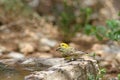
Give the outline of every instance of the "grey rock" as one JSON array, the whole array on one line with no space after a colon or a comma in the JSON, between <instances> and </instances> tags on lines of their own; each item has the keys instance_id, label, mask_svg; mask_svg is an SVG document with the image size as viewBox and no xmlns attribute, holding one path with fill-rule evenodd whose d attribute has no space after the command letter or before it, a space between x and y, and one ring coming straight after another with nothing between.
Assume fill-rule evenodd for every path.
<instances>
[{"instance_id":1,"label":"grey rock","mask_svg":"<svg viewBox=\"0 0 120 80\"><path fill-rule=\"evenodd\" d=\"M55 40L51 40L47 38L43 38L40 40L41 44L43 44L50 47L54 47L57 43Z\"/></svg>"},{"instance_id":2,"label":"grey rock","mask_svg":"<svg viewBox=\"0 0 120 80\"><path fill-rule=\"evenodd\" d=\"M11 52L9 53L8 53L7 57L13 58L16 59L21 59L26 57L22 54L17 52Z\"/></svg>"},{"instance_id":3,"label":"grey rock","mask_svg":"<svg viewBox=\"0 0 120 80\"><path fill-rule=\"evenodd\" d=\"M48 63L52 64L53 61L54 65L55 66L53 66L49 68L45 71L38 71L34 72L31 74L25 77L25 80L86 80L88 79L88 75L90 74L96 76L98 72L98 64L97 66L96 61L88 60L79 60L68 62L65 61L65 60L61 58L54 58L56 59L51 59L51 62L50 59L46 59L46 60L42 62L49 64ZM59 61L56 63L56 66L55 64L54 60L55 62L55 60ZM64 61L62 62L61 63L61 59Z\"/></svg>"}]
</instances>

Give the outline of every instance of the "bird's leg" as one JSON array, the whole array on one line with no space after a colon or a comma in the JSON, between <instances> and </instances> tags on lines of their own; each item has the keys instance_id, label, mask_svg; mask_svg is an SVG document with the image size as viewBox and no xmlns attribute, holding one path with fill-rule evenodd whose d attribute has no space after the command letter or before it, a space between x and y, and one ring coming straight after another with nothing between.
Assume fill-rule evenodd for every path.
<instances>
[{"instance_id":1,"label":"bird's leg","mask_svg":"<svg viewBox=\"0 0 120 80\"><path fill-rule=\"evenodd\" d=\"M71 56L67 56L66 58L65 56L65 61L70 62L71 61L75 61L77 59Z\"/></svg>"}]
</instances>

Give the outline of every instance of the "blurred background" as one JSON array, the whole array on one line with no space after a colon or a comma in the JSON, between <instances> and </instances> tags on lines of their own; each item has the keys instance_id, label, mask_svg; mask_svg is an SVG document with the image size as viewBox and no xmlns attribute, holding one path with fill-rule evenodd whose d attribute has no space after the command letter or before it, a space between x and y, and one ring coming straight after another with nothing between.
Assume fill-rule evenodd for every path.
<instances>
[{"instance_id":1,"label":"blurred background","mask_svg":"<svg viewBox=\"0 0 120 80\"><path fill-rule=\"evenodd\" d=\"M10 60L13 59L19 59L31 57L40 58L46 58L61 57L61 55L57 52L55 50L59 44L59 43L63 42L67 43L71 46L77 48L78 50L82 50L92 54L92 53L96 53L96 58L99 62L100 66L106 69L106 72L104 80L116 80L116 77L120 76L120 21L120 11L119 13L120 7L120 0L0 0L0 74L1 74L3 78L2 80L23 80L23 77L31 72L30 70L22 69L21 68L21 67L17 65L17 71L16 69L16 65L13 65L14 61ZM6 65L10 65L10 67L6 67ZM11 70L12 72L14 74L11 74ZM18 75L14 76L13 75L17 74ZM2 71L4 71L4 75L3 73ZM2 69L5 68L4 70Z\"/></svg>"}]
</instances>

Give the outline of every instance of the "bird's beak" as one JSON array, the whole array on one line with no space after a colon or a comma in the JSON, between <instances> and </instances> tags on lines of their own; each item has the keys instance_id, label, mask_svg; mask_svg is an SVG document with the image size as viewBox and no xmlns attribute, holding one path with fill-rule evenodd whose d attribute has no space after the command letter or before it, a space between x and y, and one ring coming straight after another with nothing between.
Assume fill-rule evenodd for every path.
<instances>
[{"instance_id":1,"label":"bird's beak","mask_svg":"<svg viewBox=\"0 0 120 80\"><path fill-rule=\"evenodd\" d=\"M59 47L55 50L58 51L60 50L60 47Z\"/></svg>"}]
</instances>

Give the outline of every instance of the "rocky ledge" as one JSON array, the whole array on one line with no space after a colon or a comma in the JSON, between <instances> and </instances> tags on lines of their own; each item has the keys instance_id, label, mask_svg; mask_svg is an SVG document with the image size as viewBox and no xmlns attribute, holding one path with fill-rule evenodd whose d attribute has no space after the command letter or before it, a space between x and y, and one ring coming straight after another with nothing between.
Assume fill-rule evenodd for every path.
<instances>
[{"instance_id":1,"label":"rocky ledge","mask_svg":"<svg viewBox=\"0 0 120 80\"><path fill-rule=\"evenodd\" d=\"M69 62L64 60L63 58L54 58L50 59L43 59L37 60L37 61L37 65L39 61L39 64L43 65L41 66L46 65L44 66L48 65L49 67L42 71L35 71L29 75L27 76L25 76L25 80L88 80L88 77L91 75L95 77L96 77L97 74L99 69L96 60L83 60L79 59L81 60L71 61ZM28 64L24 62L22 62L25 64ZM36 61L36 60L32 60L35 61Z\"/></svg>"}]
</instances>

